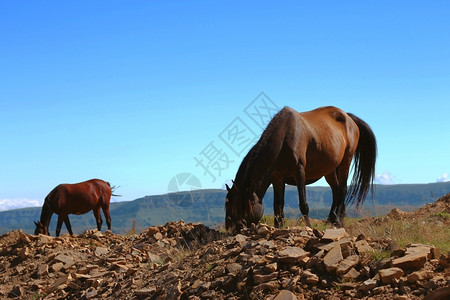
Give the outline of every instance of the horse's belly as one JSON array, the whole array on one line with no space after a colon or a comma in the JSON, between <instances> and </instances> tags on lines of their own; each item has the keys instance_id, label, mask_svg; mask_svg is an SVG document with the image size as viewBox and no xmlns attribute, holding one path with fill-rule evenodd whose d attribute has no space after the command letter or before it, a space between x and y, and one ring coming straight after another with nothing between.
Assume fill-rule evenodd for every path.
<instances>
[{"instance_id":1,"label":"horse's belly","mask_svg":"<svg viewBox=\"0 0 450 300\"><path fill-rule=\"evenodd\" d=\"M334 170L336 169L340 162L337 159L324 155L320 157L320 158L312 160L308 160L306 164L305 173L306 180L307 179L315 179L329 174Z\"/></svg>"}]
</instances>

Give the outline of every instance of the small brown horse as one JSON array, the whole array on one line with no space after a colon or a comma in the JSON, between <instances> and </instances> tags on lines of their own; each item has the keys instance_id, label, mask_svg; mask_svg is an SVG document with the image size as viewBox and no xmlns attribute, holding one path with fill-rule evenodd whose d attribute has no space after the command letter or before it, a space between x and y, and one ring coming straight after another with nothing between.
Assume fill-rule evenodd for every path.
<instances>
[{"instance_id":1,"label":"small brown horse","mask_svg":"<svg viewBox=\"0 0 450 300\"><path fill-rule=\"evenodd\" d=\"M100 213L100 209L102 209L106 219L108 230L111 230L111 220L109 211L110 199L112 194L112 190L109 183L99 179L92 179L84 182L73 184L61 184L54 188L45 199L42 209L40 221L36 223L35 235L40 233L49 235L49 224L53 213L58 214L58 218L56 230L56 236L59 236L63 222L64 222L70 235L73 235L71 226L68 215L71 214L81 215L93 210L97 225L98 230L101 230L101 226L103 222Z\"/></svg>"},{"instance_id":2,"label":"small brown horse","mask_svg":"<svg viewBox=\"0 0 450 300\"><path fill-rule=\"evenodd\" d=\"M284 200L285 184L297 186L299 197L299 207L308 226L310 226L308 205L306 201L305 185L315 182L324 176L332 190L333 198L332 206L327 221L339 227L343 226L343 219L345 215L345 204L356 201L357 206L363 202L373 182L377 150L375 137L370 127L362 120L350 113L346 113L338 108L329 106L320 108L307 112L299 113L289 107L285 107L275 115L257 142L242 161L235 178L232 188L227 186L228 193L226 197L226 229L238 229L245 225L258 222L263 214L262 200L268 187L272 184L274 191L274 201L275 227L282 227L284 220ZM354 157L354 173L349 192L347 194L347 180L351 163Z\"/></svg>"}]
</instances>

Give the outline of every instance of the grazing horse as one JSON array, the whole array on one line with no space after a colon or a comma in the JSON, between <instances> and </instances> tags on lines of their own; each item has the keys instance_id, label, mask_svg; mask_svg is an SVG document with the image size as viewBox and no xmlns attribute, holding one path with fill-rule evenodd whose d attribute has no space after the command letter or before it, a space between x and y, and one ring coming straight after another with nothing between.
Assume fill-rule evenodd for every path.
<instances>
[{"instance_id":1,"label":"grazing horse","mask_svg":"<svg viewBox=\"0 0 450 300\"><path fill-rule=\"evenodd\" d=\"M58 218L56 230L56 236L59 236L63 222L64 222L70 235L73 235L71 226L68 215L71 214L81 215L93 210L97 225L98 230L101 230L101 226L103 222L100 213L100 209L102 209L106 219L108 230L111 230L111 220L109 211L110 199L112 194L112 190L109 183L99 179L92 179L84 182L73 184L60 184L51 191L45 199L42 209L40 221L36 223L35 235L40 233L49 235L49 224L53 213L58 214Z\"/></svg>"},{"instance_id":2,"label":"grazing horse","mask_svg":"<svg viewBox=\"0 0 450 300\"><path fill-rule=\"evenodd\" d=\"M284 200L285 184L297 186L299 198L299 208L305 219L306 224L310 226L309 215L309 209L306 199L305 185L315 182L324 176L332 190L333 202L327 221L338 227L342 227L345 214L345 205L356 201L357 206L364 201L369 189L373 187L373 182L377 150L375 137L370 127L361 119L336 107L328 106L305 112L300 113L286 106L274 116L258 141L244 158L237 172L232 188L227 185L228 193L226 197L226 228L238 230L243 226L258 222L263 214L262 200L268 187L272 184L274 192L274 223L276 227L282 227L284 220ZM354 172L351 184L347 194L347 180L352 159L354 159Z\"/></svg>"}]
</instances>

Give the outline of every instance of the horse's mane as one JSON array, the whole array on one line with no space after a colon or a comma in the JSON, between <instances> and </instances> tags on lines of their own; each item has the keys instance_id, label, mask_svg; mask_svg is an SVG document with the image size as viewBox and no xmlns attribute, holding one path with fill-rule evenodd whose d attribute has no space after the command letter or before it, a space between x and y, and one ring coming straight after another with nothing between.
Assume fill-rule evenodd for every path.
<instances>
[{"instance_id":1,"label":"horse's mane","mask_svg":"<svg viewBox=\"0 0 450 300\"><path fill-rule=\"evenodd\" d=\"M269 123L266 128L261 135L259 139L244 158L238 170L236 177L236 181L242 186L239 187L246 187L251 184L252 174L256 164L258 163L258 158L270 139L274 130L276 124L287 107L285 107L276 114L274 116Z\"/></svg>"}]
</instances>

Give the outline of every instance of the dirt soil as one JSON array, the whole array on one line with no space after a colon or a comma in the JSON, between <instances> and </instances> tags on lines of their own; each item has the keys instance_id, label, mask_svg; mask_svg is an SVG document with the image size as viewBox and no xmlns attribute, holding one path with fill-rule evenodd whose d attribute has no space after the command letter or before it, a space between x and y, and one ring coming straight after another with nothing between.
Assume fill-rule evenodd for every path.
<instances>
[{"instance_id":1,"label":"dirt soil","mask_svg":"<svg viewBox=\"0 0 450 300\"><path fill-rule=\"evenodd\" d=\"M31 299L267 299L450 299L450 253L441 253L432 245L413 244L401 249L393 248L390 239L378 239L349 235L345 229L328 229L324 231L303 227L278 229L262 224L243 230L240 234L230 235L207 227L202 224L188 224L180 221L148 228L141 233L127 236L93 230L87 231L80 235L55 237L30 235L18 230L0 236L0 298ZM383 222L383 218L414 218L431 214L450 213L450 193L437 201L411 213L395 210L381 218L373 218L372 222ZM390 251L390 257L379 259L374 255L375 249ZM448 218L443 220L445 226L450 226Z\"/></svg>"}]
</instances>

